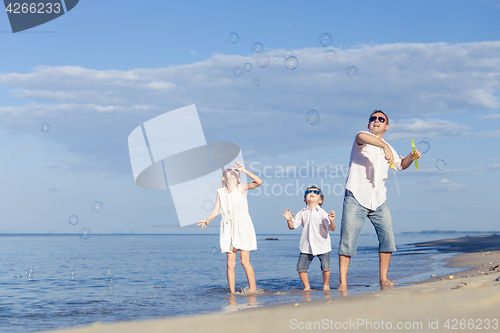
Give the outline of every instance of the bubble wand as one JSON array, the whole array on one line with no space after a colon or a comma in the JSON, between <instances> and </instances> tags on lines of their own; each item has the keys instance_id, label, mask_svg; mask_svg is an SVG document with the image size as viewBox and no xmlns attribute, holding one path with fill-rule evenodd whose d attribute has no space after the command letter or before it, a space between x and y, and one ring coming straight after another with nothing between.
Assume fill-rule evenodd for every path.
<instances>
[{"instance_id":1,"label":"bubble wand","mask_svg":"<svg viewBox=\"0 0 500 333\"><path fill-rule=\"evenodd\" d=\"M392 168L394 180L396 188L398 195L400 194L399 184L397 178L394 168L394 166L390 160L389 162L391 170Z\"/></svg>"},{"instance_id":2,"label":"bubble wand","mask_svg":"<svg viewBox=\"0 0 500 333\"><path fill-rule=\"evenodd\" d=\"M418 160L415 153L416 149L415 144L413 139L411 139L412 148L414 155L413 153L413 158L415 162L416 171L417 170L419 169Z\"/></svg>"}]
</instances>

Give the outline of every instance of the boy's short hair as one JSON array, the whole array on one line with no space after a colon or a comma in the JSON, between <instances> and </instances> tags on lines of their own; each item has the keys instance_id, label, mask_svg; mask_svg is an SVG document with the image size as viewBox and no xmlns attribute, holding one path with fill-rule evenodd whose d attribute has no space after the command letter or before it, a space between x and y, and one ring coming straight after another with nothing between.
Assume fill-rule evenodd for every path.
<instances>
[{"instance_id":1,"label":"boy's short hair","mask_svg":"<svg viewBox=\"0 0 500 333\"><path fill-rule=\"evenodd\" d=\"M320 196L322 201L319 205L321 206L324 202L324 196L321 190L321 189L314 185L307 187L306 191L310 189L316 189L320 191L321 191ZM304 200L306 199L306 195L304 195Z\"/></svg>"},{"instance_id":2,"label":"boy's short hair","mask_svg":"<svg viewBox=\"0 0 500 333\"><path fill-rule=\"evenodd\" d=\"M379 110L374 110L370 116L370 117L374 115L376 113L381 113L385 116L387 120L386 124L388 125L389 123L389 119L388 117L383 111Z\"/></svg>"}]
</instances>

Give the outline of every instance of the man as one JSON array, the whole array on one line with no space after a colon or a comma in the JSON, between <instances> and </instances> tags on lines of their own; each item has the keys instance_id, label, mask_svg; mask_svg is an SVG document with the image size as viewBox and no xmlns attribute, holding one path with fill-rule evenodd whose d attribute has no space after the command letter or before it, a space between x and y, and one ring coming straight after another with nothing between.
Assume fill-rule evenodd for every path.
<instances>
[{"instance_id":1,"label":"man","mask_svg":"<svg viewBox=\"0 0 500 333\"><path fill-rule=\"evenodd\" d=\"M392 252L396 250L395 246L391 215L386 199L386 192L385 181L388 177L388 170L391 165L398 171L406 169L412 164L414 157L420 158L420 152L416 151L403 158L383 139L383 135L389 128L389 119L382 111L376 110L370 115L368 127L369 132L358 132L351 153L349 169L346 184L346 189L344 198L339 249L339 266L340 282L338 290L347 290L347 274L351 256L356 254L360 234L366 217L368 217L374 226L379 240L379 274L381 286L390 286L395 284L387 278L387 274Z\"/></svg>"}]
</instances>

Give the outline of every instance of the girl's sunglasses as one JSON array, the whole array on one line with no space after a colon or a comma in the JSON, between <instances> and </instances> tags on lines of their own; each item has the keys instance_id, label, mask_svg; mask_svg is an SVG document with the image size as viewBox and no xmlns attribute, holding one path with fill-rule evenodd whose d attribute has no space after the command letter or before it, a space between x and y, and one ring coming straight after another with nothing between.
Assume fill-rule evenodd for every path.
<instances>
[{"instance_id":1,"label":"girl's sunglasses","mask_svg":"<svg viewBox=\"0 0 500 333\"><path fill-rule=\"evenodd\" d=\"M321 192L321 190L306 190L305 193L305 195L307 195L311 193L313 193L317 195L319 195Z\"/></svg>"},{"instance_id":2,"label":"girl's sunglasses","mask_svg":"<svg viewBox=\"0 0 500 333\"><path fill-rule=\"evenodd\" d=\"M378 118L375 116L373 116L369 118L369 121L370 123L375 121ZM379 122L381 123L385 123L386 119L382 117L378 117Z\"/></svg>"}]
</instances>

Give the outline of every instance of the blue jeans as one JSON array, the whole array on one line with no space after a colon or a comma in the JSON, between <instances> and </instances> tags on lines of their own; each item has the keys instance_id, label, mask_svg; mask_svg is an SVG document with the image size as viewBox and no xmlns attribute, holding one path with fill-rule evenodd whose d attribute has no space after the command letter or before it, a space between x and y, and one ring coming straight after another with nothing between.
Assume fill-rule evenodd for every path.
<instances>
[{"instance_id":1,"label":"blue jeans","mask_svg":"<svg viewBox=\"0 0 500 333\"><path fill-rule=\"evenodd\" d=\"M364 207L357 201L351 191L346 190L343 205L343 211L341 225L341 231L339 249L339 255L351 256L356 254L360 234L367 216L375 228L379 243L379 252L392 252L396 251L392 226L392 220L389 207L386 201L375 210L371 210Z\"/></svg>"},{"instance_id":2,"label":"blue jeans","mask_svg":"<svg viewBox=\"0 0 500 333\"><path fill-rule=\"evenodd\" d=\"M311 254L303 253L301 251L297 265L297 271L300 272L306 272L308 269L315 255ZM322 271L330 271L331 267L330 266L330 252L328 252L321 254L317 255L320 261Z\"/></svg>"}]
</instances>

